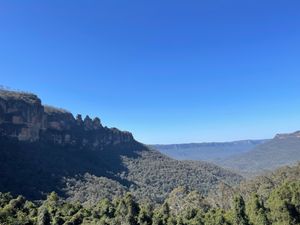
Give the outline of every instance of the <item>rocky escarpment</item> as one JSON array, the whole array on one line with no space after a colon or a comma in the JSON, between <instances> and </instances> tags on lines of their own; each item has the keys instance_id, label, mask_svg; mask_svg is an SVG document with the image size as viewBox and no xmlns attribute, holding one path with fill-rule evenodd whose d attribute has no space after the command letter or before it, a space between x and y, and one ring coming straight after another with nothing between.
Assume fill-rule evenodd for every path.
<instances>
[{"instance_id":1,"label":"rocky escarpment","mask_svg":"<svg viewBox=\"0 0 300 225\"><path fill-rule=\"evenodd\" d=\"M179 186L187 186L204 194L216 187L221 182L234 185L243 179L239 176L209 163L199 162L178 161L169 158L154 150L134 140L131 134L114 128L110 129L102 126L99 118L91 119L88 115L83 119L80 114L75 118L71 113L64 110L42 105L41 101L36 95L9 91L0 91L0 192L10 192L16 195L23 195L30 199L37 200L43 199L47 193L54 191L71 201L79 201L86 204L95 204L103 197L112 198L128 191L132 192L136 198L142 201L146 199L155 202L162 202L173 189Z\"/></svg>"},{"instance_id":2,"label":"rocky escarpment","mask_svg":"<svg viewBox=\"0 0 300 225\"><path fill-rule=\"evenodd\" d=\"M296 138L296 139L300 139L300 131L296 131L296 132L291 133L277 134L274 139L282 140Z\"/></svg>"},{"instance_id":3,"label":"rocky escarpment","mask_svg":"<svg viewBox=\"0 0 300 225\"><path fill-rule=\"evenodd\" d=\"M0 90L0 135L3 136L15 138L21 141L31 141L29 142L42 141L63 145L73 145L85 147L100 148L106 145L133 141L132 133L127 132L123 132L115 128L111 128L103 127L99 118L92 119L87 115L83 120L81 115L77 115L76 119L69 111L42 105L41 101L37 96L33 94L10 91L4 90Z\"/></svg>"}]
</instances>

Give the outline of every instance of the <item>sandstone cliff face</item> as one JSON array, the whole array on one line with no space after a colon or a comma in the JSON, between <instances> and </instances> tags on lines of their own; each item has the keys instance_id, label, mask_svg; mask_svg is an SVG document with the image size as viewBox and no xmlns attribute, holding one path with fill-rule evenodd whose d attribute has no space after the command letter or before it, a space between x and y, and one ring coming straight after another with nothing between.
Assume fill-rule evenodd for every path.
<instances>
[{"instance_id":1,"label":"sandstone cliff face","mask_svg":"<svg viewBox=\"0 0 300 225\"><path fill-rule=\"evenodd\" d=\"M39 139L39 131L45 128L46 120L44 113L44 108L41 104L41 100L35 95L29 94L25 94L14 92L0 90L0 125L1 133L8 136L16 137L20 140L26 140L35 141Z\"/></svg>"},{"instance_id":2,"label":"sandstone cliff face","mask_svg":"<svg viewBox=\"0 0 300 225\"><path fill-rule=\"evenodd\" d=\"M123 132L115 128L110 129L106 127L103 127L99 118L92 119L87 115L83 121L81 115L77 115L76 120L70 112L52 107L42 105L41 101L35 94L22 93L4 90L0 90L0 135L10 137L16 138L21 141L28 141L32 142L37 141L43 141L63 145L72 145L95 148L101 148L106 145L133 141L132 133L127 132Z\"/></svg>"},{"instance_id":3,"label":"sandstone cliff face","mask_svg":"<svg viewBox=\"0 0 300 225\"><path fill-rule=\"evenodd\" d=\"M293 133L281 134L277 134L275 137L275 139L282 139L280 140L287 139L292 139L292 138L296 139L294 138L299 139L300 137L300 131L297 131Z\"/></svg>"}]
</instances>

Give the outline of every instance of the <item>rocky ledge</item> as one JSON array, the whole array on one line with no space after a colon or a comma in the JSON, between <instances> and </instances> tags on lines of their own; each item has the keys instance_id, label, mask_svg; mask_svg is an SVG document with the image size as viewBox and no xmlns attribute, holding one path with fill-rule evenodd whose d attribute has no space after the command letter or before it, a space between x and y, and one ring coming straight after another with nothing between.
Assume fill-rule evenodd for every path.
<instances>
[{"instance_id":1,"label":"rocky ledge","mask_svg":"<svg viewBox=\"0 0 300 225\"><path fill-rule=\"evenodd\" d=\"M132 134L128 132L121 131L115 128L111 128L103 127L99 118L97 117L92 119L87 115L83 120L81 115L77 115L75 119L71 112L65 110L43 105L37 95L26 93L4 90L0 90L0 135L13 138L17 138L20 141L28 141L32 142L39 141L44 141L56 144L65 145L73 145L85 147L100 148L106 145L113 145L126 142L130 142L134 140Z\"/></svg>"},{"instance_id":2,"label":"rocky ledge","mask_svg":"<svg viewBox=\"0 0 300 225\"><path fill-rule=\"evenodd\" d=\"M295 131L297 132L289 133L281 134L277 134L275 137L275 139L285 139L294 138L298 138L296 139L300 138L300 131Z\"/></svg>"}]
</instances>

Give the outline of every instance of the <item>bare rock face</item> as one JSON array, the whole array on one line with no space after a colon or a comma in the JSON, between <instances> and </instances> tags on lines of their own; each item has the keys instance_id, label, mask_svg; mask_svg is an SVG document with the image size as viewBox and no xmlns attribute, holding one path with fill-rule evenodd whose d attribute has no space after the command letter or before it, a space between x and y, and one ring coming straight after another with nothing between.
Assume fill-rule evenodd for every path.
<instances>
[{"instance_id":1,"label":"bare rock face","mask_svg":"<svg viewBox=\"0 0 300 225\"><path fill-rule=\"evenodd\" d=\"M73 116L70 112L67 111L62 109L58 109L53 107L47 106L44 107L44 112L47 119L47 123L46 127L47 129L60 130L68 130L72 128L76 123L76 122Z\"/></svg>"},{"instance_id":2,"label":"bare rock face","mask_svg":"<svg viewBox=\"0 0 300 225\"><path fill-rule=\"evenodd\" d=\"M76 122L78 126L82 126L83 124L82 115L80 114L79 113L76 117Z\"/></svg>"},{"instance_id":3,"label":"bare rock face","mask_svg":"<svg viewBox=\"0 0 300 225\"><path fill-rule=\"evenodd\" d=\"M93 125L94 129L97 129L102 127L102 125L100 119L97 117L95 117L93 121Z\"/></svg>"},{"instance_id":4,"label":"bare rock face","mask_svg":"<svg viewBox=\"0 0 300 225\"><path fill-rule=\"evenodd\" d=\"M41 100L37 96L32 94L22 93L7 91L0 90L0 127L1 133L9 136L16 137L20 140L27 140L34 141L39 139L39 131L45 128L46 124L46 118L44 114L44 108L41 104Z\"/></svg>"},{"instance_id":5,"label":"bare rock face","mask_svg":"<svg viewBox=\"0 0 300 225\"><path fill-rule=\"evenodd\" d=\"M294 138L299 139L300 137L300 131L297 131L293 133L281 134L277 134L275 137L275 139L281 139L281 140L285 139L289 139Z\"/></svg>"},{"instance_id":6,"label":"bare rock face","mask_svg":"<svg viewBox=\"0 0 300 225\"><path fill-rule=\"evenodd\" d=\"M40 99L36 95L32 94L3 90L0 90L0 135L9 137L16 138L20 141L28 141L32 142L37 141L44 141L62 145L73 145L101 149L102 146L112 144L112 145L126 142L130 142L134 140L132 134L128 132L123 132L115 128L110 129L102 126L100 119L97 117L92 119L87 115L83 121L80 113L75 119L72 113L65 110L47 106L43 106Z\"/></svg>"},{"instance_id":7,"label":"bare rock face","mask_svg":"<svg viewBox=\"0 0 300 225\"><path fill-rule=\"evenodd\" d=\"M93 130L93 122L91 118L87 115L84 120L84 129L87 130Z\"/></svg>"}]
</instances>

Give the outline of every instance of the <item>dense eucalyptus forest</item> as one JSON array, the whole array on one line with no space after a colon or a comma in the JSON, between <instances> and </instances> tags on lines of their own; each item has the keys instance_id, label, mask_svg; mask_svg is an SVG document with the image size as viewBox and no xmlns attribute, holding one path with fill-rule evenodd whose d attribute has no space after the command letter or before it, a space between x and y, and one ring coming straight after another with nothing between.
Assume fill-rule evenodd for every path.
<instances>
[{"instance_id":1,"label":"dense eucalyptus forest","mask_svg":"<svg viewBox=\"0 0 300 225\"><path fill-rule=\"evenodd\" d=\"M33 202L27 200L22 196L13 196L8 193L0 193L0 224L7 225L11 224L18 225L78 225L83 224L95 225L97 224L106 225L210 225L295 225L300 224L300 183L299 179L300 167L300 163L298 166L282 168L271 174L259 177L253 180L245 182L234 190L220 191L213 193L209 196L205 197L194 191L190 192L182 187L176 188L162 204L152 204L148 202L144 202L138 203L131 193L127 193L121 197L116 197L112 200L104 198L92 206L85 206L79 203L66 201L60 198L57 194L53 192L49 194L46 200ZM216 196L221 194L224 195L222 199Z\"/></svg>"}]
</instances>

